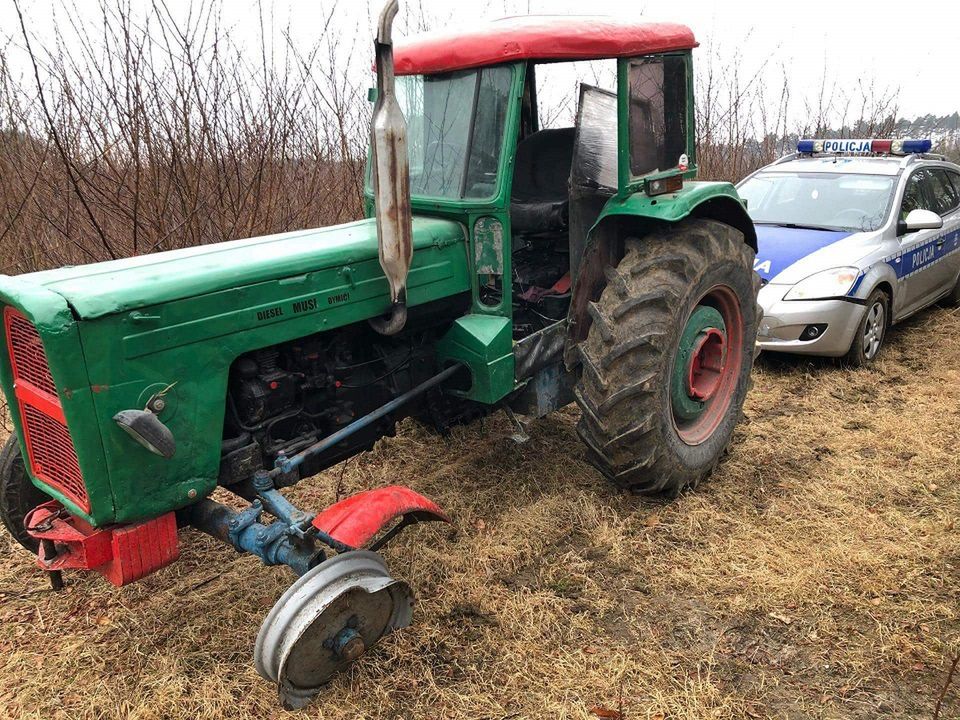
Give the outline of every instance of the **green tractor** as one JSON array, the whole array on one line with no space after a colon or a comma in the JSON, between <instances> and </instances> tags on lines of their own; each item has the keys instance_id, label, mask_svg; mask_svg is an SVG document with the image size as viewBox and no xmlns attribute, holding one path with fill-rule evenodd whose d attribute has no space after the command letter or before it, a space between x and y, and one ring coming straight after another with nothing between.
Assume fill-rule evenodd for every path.
<instances>
[{"instance_id":1,"label":"green tractor","mask_svg":"<svg viewBox=\"0 0 960 720\"><path fill-rule=\"evenodd\" d=\"M381 16L375 43L377 73L365 221L0 279L3 345L0 377L17 429L0 456L0 509L5 526L59 586L65 569L95 570L117 585L133 582L177 559L179 529L192 526L272 565L287 565L299 576L263 622L254 653L259 673L277 684L285 706L303 706L331 676L411 617L412 590L389 574L376 550L412 522L447 519L436 503L397 485L359 493L319 512L296 508L280 491L370 447L411 416L441 431L503 407L526 423L575 401L583 413L577 428L592 463L615 484L633 491L672 496L709 475L729 442L748 388L758 319L754 227L731 184L696 182L692 53L697 41L686 26L583 18L512 18L455 35L425 35L394 48L390 32L398 4L391 0ZM537 71L541 64L615 58L617 92L581 85L574 127L542 130L538 124ZM242 511L209 498L219 486L248 502Z\"/></svg>"}]
</instances>

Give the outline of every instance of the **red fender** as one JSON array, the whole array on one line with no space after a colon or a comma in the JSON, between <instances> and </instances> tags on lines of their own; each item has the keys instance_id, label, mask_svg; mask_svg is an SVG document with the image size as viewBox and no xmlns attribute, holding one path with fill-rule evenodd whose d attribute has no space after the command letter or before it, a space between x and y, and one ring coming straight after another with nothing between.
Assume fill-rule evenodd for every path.
<instances>
[{"instance_id":1,"label":"red fender","mask_svg":"<svg viewBox=\"0 0 960 720\"><path fill-rule=\"evenodd\" d=\"M406 487L396 485L357 493L331 506L316 516L312 523L314 527L344 544L353 548L359 548L365 545L391 522L401 517L408 522L437 521L451 522L437 505L427 498Z\"/></svg>"}]
</instances>

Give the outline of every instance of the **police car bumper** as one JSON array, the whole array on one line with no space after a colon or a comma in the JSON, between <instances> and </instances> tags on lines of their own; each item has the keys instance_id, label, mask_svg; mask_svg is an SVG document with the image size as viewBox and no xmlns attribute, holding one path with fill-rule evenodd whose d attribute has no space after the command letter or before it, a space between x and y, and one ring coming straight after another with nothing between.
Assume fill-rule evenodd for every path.
<instances>
[{"instance_id":1,"label":"police car bumper","mask_svg":"<svg viewBox=\"0 0 960 720\"><path fill-rule=\"evenodd\" d=\"M758 345L761 350L790 353L837 357L845 355L849 350L866 309L864 305L844 300L832 300L790 301L782 299L793 285L774 285L768 284L761 289L757 300L765 312L758 333ZM810 326L817 326L815 330Z\"/></svg>"}]
</instances>

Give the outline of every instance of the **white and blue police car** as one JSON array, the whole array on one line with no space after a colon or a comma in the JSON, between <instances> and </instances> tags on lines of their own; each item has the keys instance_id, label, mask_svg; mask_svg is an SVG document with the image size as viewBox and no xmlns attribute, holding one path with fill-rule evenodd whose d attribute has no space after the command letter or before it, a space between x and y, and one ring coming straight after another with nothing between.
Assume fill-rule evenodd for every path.
<instances>
[{"instance_id":1,"label":"white and blue police car","mask_svg":"<svg viewBox=\"0 0 960 720\"><path fill-rule=\"evenodd\" d=\"M754 267L763 282L757 299L765 313L759 329L758 343L762 350L842 357L855 366L870 362L879 354L889 326L940 300L960 303L960 167L931 152L931 140L800 140L797 151L746 177L737 187L756 226L759 247Z\"/></svg>"}]
</instances>

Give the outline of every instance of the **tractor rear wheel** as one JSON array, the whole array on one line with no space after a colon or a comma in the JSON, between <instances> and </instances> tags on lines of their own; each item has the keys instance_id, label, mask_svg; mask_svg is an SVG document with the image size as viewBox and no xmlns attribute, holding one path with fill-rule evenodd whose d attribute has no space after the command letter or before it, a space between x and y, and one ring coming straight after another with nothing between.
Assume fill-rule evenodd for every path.
<instances>
[{"instance_id":1,"label":"tractor rear wheel","mask_svg":"<svg viewBox=\"0 0 960 720\"><path fill-rule=\"evenodd\" d=\"M35 554L39 546L38 542L27 533L24 526L24 519L32 509L50 499L32 484L26 472L18 441L15 436L10 436L0 452L0 520L8 532L25 548Z\"/></svg>"},{"instance_id":2,"label":"tractor rear wheel","mask_svg":"<svg viewBox=\"0 0 960 720\"><path fill-rule=\"evenodd\" d=\"M754 253L738 230L713 220L692 219L640 239L627 239L625 255L617 267L607 268L608 283L599 300L588 305L593 324L579 348L583 367L575 394L583 415L577 427L592 463L616 484L639 493L675 496L687 486L694 486L712 471L730 441L749 387L757 327L762 311L755 300L760 282L752 267Z\"/></svg>"}]
</instances>

